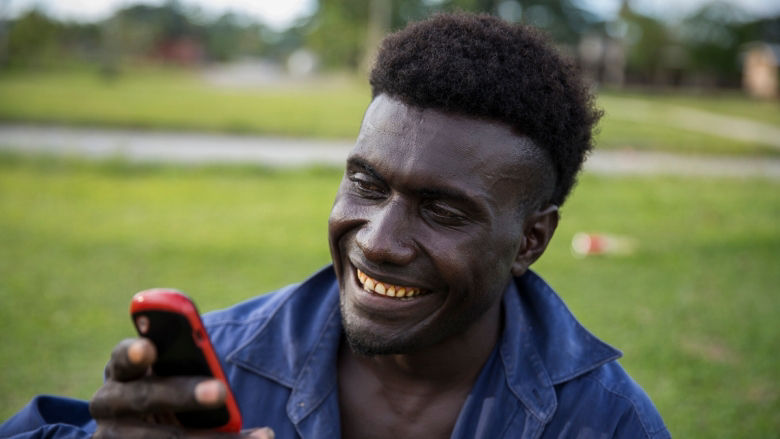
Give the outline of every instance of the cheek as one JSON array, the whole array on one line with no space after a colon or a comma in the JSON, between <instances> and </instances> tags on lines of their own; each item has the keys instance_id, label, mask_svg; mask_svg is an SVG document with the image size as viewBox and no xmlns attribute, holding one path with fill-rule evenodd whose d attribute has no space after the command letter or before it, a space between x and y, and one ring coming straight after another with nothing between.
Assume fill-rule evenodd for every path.
<instances>
[{"instance_id":1,"label":"cheek","mask_svg":"<svg viewBox=\"0 0 780 439\"><path fill-rule=\"evenodd\" d=\"M343 233L343 229L349 228L350 224L356 220L359 215L355 208L354 203L350 203L350 198L347 193L347 181L345 177L341 183L333 204L328 220L329 237L331 241L337 236Z\"/></svg>"},{"instance_id":2,"label":"cheek","mask_svg":"<svg viewBox=\"0 0 780 439\"><path fill-rule=\"evenodd\" d=\"M328 220L328 234L329 248L336 275L339 280L339 284L343 287L343 272L344 266L342 262L344 255L344 250L343 246L345 239L349 232L355 228L359 221L356 221L347 201L348 197L343 194L343 186L337 194L330 214Z\"/></svg>"},{"instance_id":3,"label":"cheek","mask_svg":"<svg viewBox=\"0 0 780 439\"><path fill-rule=\"evenodd\" d=\"M328 221L328 237L331 255L334 264L338 265L341 252L344 250L344 246L348 241L361 226L367 222L365 209L355 202L349 194L344 192L344 184L343 182L335 198L334 203Z\"/></svg>"},{"instance_id":4,"label":"cheek","mask_svg":"<svg viewBox=\"0 0 780 439\"><path fill-rule=\"evenodd\" d=\"M338 231L342 225L347 219L347 214L343 200L343 197L339 194L337 194L328 219L328 226L329 236L332 240L334 236Z\"/></svg>"},{"instance_id":5,"label":"cheek","mask_svg":"<svg viewBox=\"0 0 780 439\"><path fill-rule=\"evenodd\" d=\"M432 245L428 246L428 253L442 274L461 286L482 287L497 281L503 282L510 276L512 264L516 253L515 236L505 236L497 237L482 233L467 233L448 236L444 239L440 236L429 238Z\"/></svg>"},{"instance_id":6,"label":"cheek","mask_svg":"<svg viewBox=\"0 0 780 439\"><path fill-rule=\"evenodd\" d=\"M343 179L335 198L328 220L328 238L332 256L335 262L336 256L335 252L337 248L339 239L345 232L349 228L350 216L348 207L344 193L344 181Z\"/></svg>"}]
</instances>

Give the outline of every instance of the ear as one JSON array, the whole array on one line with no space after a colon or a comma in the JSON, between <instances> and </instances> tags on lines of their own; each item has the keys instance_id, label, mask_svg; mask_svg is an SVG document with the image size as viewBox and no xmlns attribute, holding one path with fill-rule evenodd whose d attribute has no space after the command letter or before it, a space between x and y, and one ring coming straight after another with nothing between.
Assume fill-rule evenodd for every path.
<instances>
[{"instance_id":1,"label":"ear","mask_svg":"<svg viewBox=\"0 0 780 439\"><path fill-rule=\"evenodd\" d=\"M540 209L528 216L525 221L523 228L523 235L521 244L511 269L512 274L517 277L525 273L530 265L534 262L543 254L557 227L559 219L559 207L556 205L550 205Z\"/></svg>"}]
</instances>

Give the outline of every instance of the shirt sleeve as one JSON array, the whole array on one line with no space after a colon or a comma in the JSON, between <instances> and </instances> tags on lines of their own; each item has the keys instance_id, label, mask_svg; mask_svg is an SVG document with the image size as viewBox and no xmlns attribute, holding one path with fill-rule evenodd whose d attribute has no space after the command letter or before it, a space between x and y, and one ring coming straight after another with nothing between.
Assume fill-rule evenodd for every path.
<instances>
[{"instance_id":1,"label":"shirt sleeve","mask_svg":"<svg viewBox=\"0 0 780 439\"><path fill-rule=\"evenodd\" d=\"M36 397L18 413L0 425L0 438L17 439L86 439L90 438L95 429L95 423L89 414L88 403L84 401L60 397L42 395Z\"/></svg>"}]
</instances>

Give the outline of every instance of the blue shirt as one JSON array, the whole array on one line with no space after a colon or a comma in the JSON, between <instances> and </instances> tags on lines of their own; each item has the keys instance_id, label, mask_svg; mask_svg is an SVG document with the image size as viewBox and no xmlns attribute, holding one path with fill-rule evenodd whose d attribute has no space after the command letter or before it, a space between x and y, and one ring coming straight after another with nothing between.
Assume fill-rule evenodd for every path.
<instances>
[{"instance_id":1,"label":"blue shirt","mask_svg":"<svg viewBox=\"0 0 780 439\"><path fill-rule=\"evenodd\" d=\"M579 324L556 294L540 277L529 271L510 285L503 297L504 327L501 339L483 368L462 408L451 438L670 438L659 414L648 397L616 361L620 353L596 338ZM285 287L277 292L250 300L223 311L207 314L204 319L213 343L223 360L225 370L242 412L245 428L269 426L275 430L277 438L336 438L340 436L340 427L337 385L337 354L342 332L338 301L338 287L332 268L328 266L302 284ZM0 438L88 438L94 430L96 423L89 417L86 402L40 395L20 412L0 427Z\"/></svg>"}]
</instances>

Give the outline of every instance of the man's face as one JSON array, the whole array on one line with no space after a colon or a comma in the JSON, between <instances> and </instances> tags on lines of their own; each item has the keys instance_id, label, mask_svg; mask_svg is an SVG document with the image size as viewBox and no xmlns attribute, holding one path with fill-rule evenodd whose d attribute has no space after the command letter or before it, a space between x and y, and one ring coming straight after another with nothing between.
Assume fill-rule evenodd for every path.
<instances>
[{"instance_id":1,"label":"man's face","mask_svg":"<svg viewBox=\"0 0 780 439\"><path fill-rule=\"evenodd\" d=\"M340 287L340 301L345 333L354 350L367 354L410 353L443 341L464 331L491 309L497 309L501 296L511 277L511 270L518 272L517 255L523 244L524 222L540 193L540 185L549 185L545 159L527 138L518 135L502 124L408 106L381 94L368 107L356 145L348 157L346 172L338 191L329 221L330 248Z\"/></svg>"}]
</instances>

